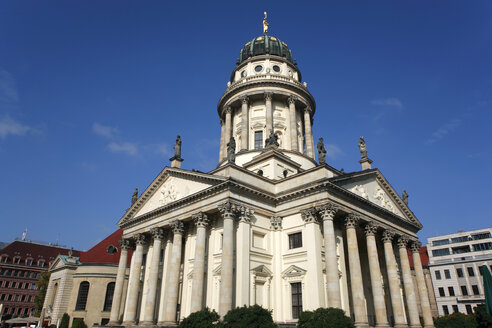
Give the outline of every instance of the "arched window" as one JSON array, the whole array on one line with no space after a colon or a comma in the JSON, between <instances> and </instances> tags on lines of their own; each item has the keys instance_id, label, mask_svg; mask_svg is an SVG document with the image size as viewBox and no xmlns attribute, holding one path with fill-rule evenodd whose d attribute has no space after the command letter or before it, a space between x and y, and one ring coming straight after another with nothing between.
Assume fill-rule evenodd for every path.
<instances>
[{"instance_id":1,"label":"arched window","mask_svg":"<svg viewBox=\"0 0 492 328\"><path fill-rule=\"evenodd\" d=\"M85 311L88 295L90 283L86 281L84 281L80 283L77 300L75 308L76 311Z\"/></svg>"},{"instance_id":2,"label":"arched window","mask_svg":"<svg viewBox=\"0 0 492 328\"><path fill-rule=\"evenodd\" d=\"M53 290L49 304L49 305L53 307L54 305L54 301L55 301L58 290L58 282L56 282L53 287Z\"/></svg>"},{"instance_id":3,"label":"arched window","mask_svg":"<svg viewBox=\"0 0 492 328\"><path fill-rule=\"evenodd\" d=\"M104 304L103 311L111 311L112 304L114 291L115 287L115 282L109 282L107 286Z\"/></svg>"}]
</instances>

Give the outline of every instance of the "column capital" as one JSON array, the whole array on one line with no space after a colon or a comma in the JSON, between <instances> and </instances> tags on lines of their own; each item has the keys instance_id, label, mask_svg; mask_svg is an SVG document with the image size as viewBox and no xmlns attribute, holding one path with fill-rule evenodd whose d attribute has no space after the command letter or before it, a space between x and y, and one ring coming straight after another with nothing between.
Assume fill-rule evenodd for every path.
<instances>
[{"instance_id":1,"label":"column capital","mask_svg":"<svg viewBox=\"0 0 492 328\"><path fill-rule=\"evenodd\" d=\"M133 236L134 242L135 240L136 245L142 245L142 246L146 244L147 240L146 236L143 234L140 233Z\"/></svg>"},{"instance_id":2,"label":"column capital","mask_svg":"<svg viewBox=\"0 0 492 328\"><path fill-rule=\"evenodd\" d=\"M249 97L244 95L239 98L242 104L248 104L249 102Z\"/></svg>"},{"instance_id":3,"label":"column capital","mask_svg":"<svg viewBox=\"0 0 492 328\"><path fill-rule=\"evenodd\" d=\"M179 220L176 220L170 223L171 230L172 229L174 234L183 234L184 232L184 225L183 221Z\"/></svg>"},{"instance_id":4,"label":"column capital","mask_svg":"<svg viewBox=\"0 0 492 328\"><path fill-rule=\"evenodd\" d=\"M306 106L304 109L304 113L307 114L305 113L311 114L312 111L310 106Z\"/></svg>"},{"instance_id":5,"label":"column capital","mask_svg":"<svg viewBox=\"0 0 492 328\"><path fill-rule=\"evenodd\" d=\"M409 239L405 236L400 236L397 241L398 247L401 248L406 248L409 241Z\"/></svg>"},{"instance_id":6,"label":"column capital","mask_svg":"<svg viewBox=\"0 0 492 328\"><path fill-rule=\"evenodd\" d=\"M236 209L238 213L238 217L240 221L240 222L249 223L251 222L251 219L254 212L254 210L250 208L243 205L239 205Z\"/></svg>"},{"instance_id":7,"label":"column capital","mask_svg":"<svg viewBox=\"0 0 492 328\"><path fill-rule=\"evenodd\" d=\"M292 95L288 97L287 100L289 104L295 104L295 103L297 100L299 98L293 95Z\"/></svg>"},{"instance_id":8,"label":"column capital","mask_svg":"<svg viewBox=\"0 0 492 328\"><path fill-rule=\"evenodd\" d=\"M220 125L223 126L225 123L224 119L220 118L219 121L220 121Z\"/></svg>"},{"instance_id":9,"label":"column capital","mask_svg":"<svg viewBox=\"0 0 492 328\"><path fill-rule=\"evenodd\" d=\"M267 101L271 101L273 96L273 93L271 92L265 92L264 95L265 100Z\"/></svg>"},{"instance_id":10,"label":"column capital","mask_svg":"<svg viewBox=\"0 0 492 328\"><path fill-rule=\"evenodd\" d=\"M224 203L218 205L218 208L220 212L223 217L233 217L234 213L234 204L228 201Z\"/></svg>"},{"instance_id":11,"label":"column capital","mask_svg":"<svg viewBox=\"0 0 492 328\"><path fill-rule=\"evenodd\" d=\"M323 205L315 207L316 211L318 212L321 217L323 221L326 220L333 220L333 219L335 215L339 210L339 206L332 203L328 203Z\"/></svg>"},{"instance_id":12,"label":"column capital","mask_svg":"<svg viewBox=\"0 0 492 328\"><path fill-rule=\"evenodd\" d=\"M210 221L207 215L206 214L202 212L200 212L192 214L192 219L197 227L201 227L205 228L209 225Z\"/></svg>"},{"instance_id":13,"label":"column capital","mask_svg":"<svg viewBox=\"0 0 492 328\"><path fill-rule=\"evenodd\" d=\"M121 238L118 242L120 246L121 250L129 250L131 247L131 241L129 239L125 238Z\"/></svg>"},{"instance_id":14,"label":"column capital","mask_svg":"<svg viewBox=\"0 0 492 328\"><path fill-rule=\"evenodd\" d=\"M314 208L308 208L310 209L305 209L301 211L301 216L302 218L305 223L318 223L317 220L316 212Z\"/></svg>"},{"instance_id":15,"label":"column capital","mask_svg":"<svg viewBox=\"0 0 492 328\"><path fill-rule=\"evenodd\" d=\"M412 253L419 253L420 251L420 250L422 243L417 240L413 240L415 241L411 241L411 249Z\"/></svg>"},{"instance_id":16,"label":"column capital","mask_svg":"<svg viewBox=\"0 0 492 328\"><path fill-rule=\"evenodd\" d=\"M231 114L232 112L232 107L231 106L227 106L225 109L225 113L227 114Z\"/></svg>"},{"instance_id":17,"label":"column capital","mask_svg":"<svg viewBox=\"0 0 492 328\"><path fill-rule=\"evenodd\" d=\"M345 219L345 225L346 229L353 228L355 229L361 219L360 215L359 215L355 213L349 213Z\"/></svg>"},{"instance_id":18,"label":"column capital","mask_svg":"<svg viewBox=\"0 0 492 328\"><path fill-rule=\"evenodd\" d=\"M380 227L375 222L371 221L365 225L365 227L364 231L366 236L373 236L376 234Z\"/></svg>"},{"instance_id":19,"label":"column capital","mask_svg":"<svg viewBox=\"0 0 492 328\"><path fill-rule=\"evenodd\" d=\"M151 229L151 233L154 239L161 240L163 240L165 238L165 234L164 229L163 229L159 227L155 227Z\"/></svg>"},{"instance_id":20,"label":"column capital","mask_svg":"<svg viewBox=\"0 0 492 328\"><path fill-rule=\"evenodd\" d=\"M276 216L272 216L270 219L271 226L273 230L281 230L282 228L282 217Z\"/></svg>"},{"instance_id":21,"label":"column capital","mask_svg":"<svg viewBox=\"0 0 492 328\"><path fill-rule=\"evenodd\" d=\"M395 232L393 230L387 229L383 232L382 242L383 241L385 243L390 242L388 243L392 243L393 239L395 235Z\"/></svg>"}]
</instances>

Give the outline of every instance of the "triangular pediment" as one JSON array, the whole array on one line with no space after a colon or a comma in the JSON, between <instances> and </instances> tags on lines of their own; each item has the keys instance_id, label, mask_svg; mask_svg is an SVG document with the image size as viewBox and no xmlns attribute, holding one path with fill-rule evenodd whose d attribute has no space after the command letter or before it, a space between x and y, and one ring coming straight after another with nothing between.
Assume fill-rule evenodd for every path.
<instances>
[{"instance_id":1,"label":"triangular pediment","mask_svg":"<svg viewBox=\"0 0 492 328\"><path fill-rule=\"evenodd\" d=\"M305 275L307 271L297 266L293 265L292 265L282 272L282 277L286 278L291 277L300 277Z\"/></svg>"},{"instance_id":2,"label":"triangular pediment","mask_svg":"<svg viewBox=\"0 0 492 328\"><path fill-rule=\"evenodd\" d=\"M374 170L367 172L363 172L337 177L333 182L360 197L400 217L405 220L415 224L421 227L420 223L390 184L378 170Z\"/></svg>"},{"instance_id":3,"label":"triangular pediment","mask_svg":"<svg viewBox=\"0 0 492 328\"><path fill-rule=\"evenodd\" d=\"M269 270L265 265L261 265L251 269L251 272L258 276L270 277L273 274L271 270Z\"/></svg>"},{"instance_id":4,"label":"triangular pediment","mask_svg":"<svg viewBox=\"0 0 492 328\"><path fill-rule=\"evenodd\" d=\"M171 204L219 183L223 182L225 178L194 171L188 171L180 169L167 167L163 170L127 211L118 224L120 226L127 220L146 214L164 206Z\"/></svg>"},{"instance_id":5,"label":"triangular pediment","mask_svg":"<svg viewBox=\"0 0 492 328\"><path fill-rule=\"evenodd\" d=\"M55 259L51 264L49 268L49 271L54 271L62 269L68 267L72 267L80 265L79 258L77 257L62 255L58 255Z\"/></svg>"},{"instance_id":6,"label":"triangular pediment","mask_svg":"<svg viewBox=\"0 0 492 328\"><path fill-rule=\"evenodd\" d=\"M293 160L275 147L270 147L264 149L260 154L252 158L252 160L242 165L245 168L250 171L257 173L261 170L263 172L263 176L273 180L278 180L299 173L301 170L301 165Z\"/></svg>"}]
</instances>

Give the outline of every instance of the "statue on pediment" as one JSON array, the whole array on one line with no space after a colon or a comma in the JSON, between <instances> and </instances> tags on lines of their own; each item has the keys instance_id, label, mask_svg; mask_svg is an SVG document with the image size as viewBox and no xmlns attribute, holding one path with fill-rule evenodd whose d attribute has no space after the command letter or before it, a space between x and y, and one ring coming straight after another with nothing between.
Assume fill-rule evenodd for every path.
<instances>
[{"instance_id":1,"label":"statue on pediment","mask_svg":"<svg viewBox=\"0 0 492 328\"><path fill-rule=\"evenodd\" d=\"M181 146L182 142L180 137L178 134L174 147L174 159L181 159Z\"/></svg>"},{"instance_id":2,"label":"statue on pediment","mask_svg":"<svg viewBox=\"0 0 492 328\"><path fill-rule=\"evenodd\" d=\"M269 137L265 140L265 148L270 147L275 147L275 148L279 147L278 136L279 135L275 134L273 130L270 133Z\"/></svg>"},{"instance_id":3,"label":"statue on pediment","mask_svg":"<svg viewBox=\"0 0 492 328\"><path fill-rule=\"evenodd\" d=\"M408 194L404 188L402 194L402 199L406 206L407 205L408 207Z\"/></svg>"},{"instance_id":4,"label":"statue on pediment","mask_svg":"<svg viewBox=\"0 0 492 328\"><path fill-rule=\"evenodd\" d=\"M327 163L325 162L326 152L327 154L325 147L324 148L323 138L319 138L319 141L317 145L318 155L318 160L319 164L323 164Z\"/></svg>"},{"instance_id":5,"label":"statue on pediment","mask_svg":"<svg viewBox=\"0 0 492 328\"><path fill-rule=\"evenodd\" d=\"M135 188L135 189L132 195L131 204L132 205L137 201L138 197L138 188Z\"/></svg>"},{"instance_id":6,"label":"statue on pediment","mask_svg":"<svg viewBox=\"0 0 492 328\"><path fill-rule=\"evenodd\" d=\"M366 143L363 136L361 136L358 143L359 148L361 155L361 159L365 159L368 158L367 153Z\"/></svg>"}]
</instances>

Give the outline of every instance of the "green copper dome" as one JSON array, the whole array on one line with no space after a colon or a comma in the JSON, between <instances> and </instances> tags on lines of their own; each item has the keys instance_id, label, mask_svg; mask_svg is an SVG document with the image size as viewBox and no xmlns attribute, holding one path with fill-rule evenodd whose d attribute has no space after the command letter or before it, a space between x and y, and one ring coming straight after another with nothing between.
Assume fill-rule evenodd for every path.
<instances>
[{"instance_id":1,"label":"green copper dome","mask_svg":"<svg viewBox=\"0 0 492 328\"><path fill-rule=\"evenodd\" d=\"M292 55L290 50L285 43L275 37L265 34L258 37L247 43L241 51L238 63L239 64L251 57L259 55L269 54L287 58L285 59L293 64L295 64L292 58Z\"/></svg>"}]
</instances>

